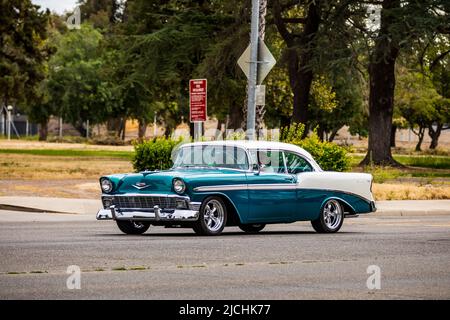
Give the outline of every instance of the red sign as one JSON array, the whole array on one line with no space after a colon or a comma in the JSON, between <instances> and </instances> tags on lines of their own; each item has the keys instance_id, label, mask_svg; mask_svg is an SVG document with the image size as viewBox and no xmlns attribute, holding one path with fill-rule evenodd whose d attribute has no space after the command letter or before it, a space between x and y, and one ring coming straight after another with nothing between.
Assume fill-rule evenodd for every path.
<instances>
[{"instance_id":1,"label":"red sign","mask_svg":"<svg viewBox=\"0 0 450 320\"><path fill-rule=\"evenodd\" d=\"M189 81L190 104L190 122L202 122L206 121L207 115L207 79L193 79Z\"/></svg>"}]
</instances>

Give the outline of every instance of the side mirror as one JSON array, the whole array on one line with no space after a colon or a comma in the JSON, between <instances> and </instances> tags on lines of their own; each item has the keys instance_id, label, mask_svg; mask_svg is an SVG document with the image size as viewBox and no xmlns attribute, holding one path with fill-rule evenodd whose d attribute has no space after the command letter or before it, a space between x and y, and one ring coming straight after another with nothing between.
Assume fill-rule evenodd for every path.
<instances>
[{"instance_id":1,"label":"side mirror","mask_svg":"<svg viewBox=\"0 0 450 320\"><path fill-rule=\"evenodd\" d=\"M260 173L260 166L257 164L253 164L252 169L252 170L255 175L259 175Z\"/></svg>"}]
</instances>

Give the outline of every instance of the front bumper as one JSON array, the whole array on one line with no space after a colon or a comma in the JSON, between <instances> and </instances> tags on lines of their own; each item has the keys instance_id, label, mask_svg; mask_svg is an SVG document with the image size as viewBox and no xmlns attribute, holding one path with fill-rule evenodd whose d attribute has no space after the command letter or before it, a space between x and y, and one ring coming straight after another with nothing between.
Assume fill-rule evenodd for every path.
<instances>
[{"instance_id":1,"label":"front bumper","mask_svg":"<svg viewBox=\"0 0 450 320\"><path fill-rule=\"evenodd\" d=\"M97 220L117 220L140 221L181 221L185 222L192 221L197 221L199 216L199 211L192 210L188 210L172 209L163 210L156 206L152 209L124 209L120 210L114 206L111 206L110 209L100 209L96 215Z\"/></svg>"},{"instance_id":2,"label":"front bumper","mask_svg":"<svg viewBox=\"0 0 450 320\"><path fill-rule=\"evenodd\" d=\"M165 206L163 209L160 205L149 206L149 202L146 201L142 202L131 202L133 208L130 208L130 202L126 202L116 201L115 197L122 197L120 196L114 196L102 195L102 201L104 205L104 208L99 210L96 216L97 220L116 220L139 221L184 222L197 221L199 217L199 211L201 203L193 202L192 203L188 197L182 197L162 195L150 195L144 197L159 199L169 197L180 200L182 204L181 207L173 208L167 208L169 202L163 200L161 204ZM135 196L143 197L143 195L128 195L132 197ZM114 204L110 205L112 201ZM108 204L105 200L109 202Z\"/></svg>"}]
</instances>

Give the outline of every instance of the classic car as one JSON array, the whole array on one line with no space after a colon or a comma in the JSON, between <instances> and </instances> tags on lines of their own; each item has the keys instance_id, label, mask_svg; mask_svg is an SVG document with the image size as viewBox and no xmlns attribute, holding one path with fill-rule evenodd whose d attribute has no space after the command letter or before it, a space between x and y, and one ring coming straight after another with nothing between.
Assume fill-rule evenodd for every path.
<instances>
[{"instance_id":1,"label":"classic car","mask_svg":"<svg viewBox=\"0 0 450 320\"><path fill-rule=\"evenodd\" d=\"M233 141L190 142L174 149L173 156L173 167L169 170L109 175L100 178L102 208L97 214L97 220L115 220L120 230L127 234L141 234L148 230L150 225L172 227L184 227L191 228L199 235L220 235L225 226L237 226L246 233L255 233L261 231L267 224L311 221L312 226L318 233L334 233L340 229L345 217L355 217L360 214L374 212L376 208L372 192L372 175L363 173L326 172L322 170L310 153L295 145L268 141Z\"/></svg>"}]
</instances>

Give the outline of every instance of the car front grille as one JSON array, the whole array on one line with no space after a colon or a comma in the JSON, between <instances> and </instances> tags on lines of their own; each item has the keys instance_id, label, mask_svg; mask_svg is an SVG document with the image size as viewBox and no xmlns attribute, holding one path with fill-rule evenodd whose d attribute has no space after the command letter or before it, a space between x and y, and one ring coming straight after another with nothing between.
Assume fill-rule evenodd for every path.
<instances>
[{"instance_id":1,"label":"car front grille","mask_svg":"<svg viewBox=\"0 0 450 320\"><path fill-rule=\"evenodd\" d=\"M154 206L158 206L163 209L172 209L176 208L176 197L154 196L116 196L114 199L114 203L118 208L122 208L126 209L131 208L154 208Z\"/></svg>"}]
</instances>

